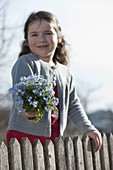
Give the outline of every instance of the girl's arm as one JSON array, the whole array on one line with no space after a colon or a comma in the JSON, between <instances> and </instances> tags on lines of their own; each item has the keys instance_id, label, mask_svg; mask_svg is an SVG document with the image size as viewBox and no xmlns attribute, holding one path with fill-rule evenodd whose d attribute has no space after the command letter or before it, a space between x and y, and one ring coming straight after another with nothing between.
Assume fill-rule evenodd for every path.
<instances>
[{"instance_id":1,"label":"girl's arm","mask_svg":"<svg viewBox=\"0 0 113 170\"><path fill-rule=\"evenodd\" d=\"M88 118L88 117L84 109L83 108L79 98L77 95L73 79L73 77L71 77L70 90L70 96L69 113L69 117L78 127L83 133L93 139L95 144L95 151L101 150L100 149L102 145L102 140L100 132L95 127Z\"/></svg>"}]
</instances>

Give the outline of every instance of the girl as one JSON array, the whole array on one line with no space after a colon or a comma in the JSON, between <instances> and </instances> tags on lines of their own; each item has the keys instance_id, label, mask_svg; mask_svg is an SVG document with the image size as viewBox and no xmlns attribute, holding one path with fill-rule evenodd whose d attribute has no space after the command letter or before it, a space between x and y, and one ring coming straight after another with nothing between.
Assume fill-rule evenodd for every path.
<instances>
[{"instance_id":1,"label":"girl","mask_svg":"<svg viewBox=\"0 0 113 170\"><path fill-rule=\"evenodd\" d=\"M20 143L22 137L28 137L32 144L35 139L39 139L43 144L45 140L49 139L54 142L55 137L63 136L65 130L69 119L70 119L80 128L83 133L93 139L95 143L95 147L96 151L100 149L102 144L101 135L99 131L92 125L87 116L83 108L77 95L72 74L71 74L68 66L68 54L67 45L65 40L61 32L61 28L56 17L52 13L44 11L38 11L40 12L33 13L29 16L25 24L24 31L24 37L25 39L22 45L22 49L17 60L12 69L12 75L13 85L19 82L21 76L27 76L32 75L36 73L44 76L45 78L56 77L56 84L57 84L54 88L55 92L55 96L59 97L59 103L58 107L59 113L57 117L53 118L50 113L44 115L41 120L36 123L29 121L29 118L33 118L38 113L34 112L26 112L23 108L23 114L18 115L15 104L15 100L13 100L13 105L9 121L7 135L7 142L8 144L11 138L17 138Z\"/></svg>"}]
</instances>

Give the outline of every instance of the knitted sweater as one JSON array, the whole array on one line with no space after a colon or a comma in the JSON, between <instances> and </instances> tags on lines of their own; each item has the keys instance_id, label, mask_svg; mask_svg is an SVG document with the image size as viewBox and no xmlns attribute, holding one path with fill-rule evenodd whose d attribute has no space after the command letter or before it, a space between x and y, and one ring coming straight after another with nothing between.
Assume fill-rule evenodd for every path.
<instances>
[{"instance_id":1,"label":"knitted sweater","mask_svg":"<svg viewBox=\"0 0 113 170\"><path fill-rule=\"evenodd\" d=\"M19 82L21 76L25 76L32 75L36 73L42 75L46 78L49 79L50 77L54 77L55 74L56 78L57 88L59 101L60 119L60 136L63 136L63 134L66 128L67 124L67 122L71 119L74 123L81 131L83 133L84 133L91 130L96 130L96 128L92 125L85 112L76 93L75 82L71 73L68 67L59 63L52 67L47 63L43 61L33 54L31 52L30 54L24 55L19 58L18 59L14 65L12 69L12 75L13 85ZM10 113L10 117L8 126L8 130L17 130L21 132L22 132L39 136L51 136L51 113L45 113L41 120L36 123L33 122L26 119L23 115L24 114L17 114L17 112L15 104L15 96L13 96L13 106Z\"/></svg>"}]
</instances>

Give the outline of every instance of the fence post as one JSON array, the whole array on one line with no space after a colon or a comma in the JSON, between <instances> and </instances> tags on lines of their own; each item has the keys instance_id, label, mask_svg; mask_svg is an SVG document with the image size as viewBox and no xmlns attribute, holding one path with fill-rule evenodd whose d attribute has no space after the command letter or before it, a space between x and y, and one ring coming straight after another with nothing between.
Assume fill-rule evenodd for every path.
<instances>
[{"instance_id":1,"label":"fence post","mask_svg":"<svg viewBox=\"0 0 113 170\"><path fill-rule=\"evenodd\" d=\"M110 169L113 170L113 134L110 133L108 136L108 150L110 163Z\"/></svg>"},{"instance_id":2,"label":"fence post","mask_svg":"<svg viewBox=\"0 0 113 170\"><path fill-rule=\"evenodd\" d=\"M65 153L64 144L63 140L59 137L57 137L54 142L55 151L56 163L56 169L59 170L67 170L66 166Z\"/></svg>"},{"instance_id":3,"label":"fence post","mask_svg":"<svg viewBox=\"0 0 113 170\"><path fill-rule=\"evenodd\" d=\"M93 140L91 139L92 152L93 164L94 170L101 170L101 166L100 155L100 151L95 152L95 145Z\"/></svg>"},{"instance_id":4,"label":"fence post","mask_svg":"<svg viewBox=\"0 0 113 170\"><path fill-rule=\"evenodd\" d=\"M8 151L6 146L4 142L2 141L0 141L0 170L9 170L8 156Z\"/></svg>"},{"instance_id":5,"label":"fence post","mask_svg":"<svg viewBox=\"0 0 113 170\"><path fill-rule=\"evenodd\" d=\"M20 145L21 145L22 160L22 170L33 170L34 169L33 166L33 157L32 150L32 146L29 140L27 139L29 138L24 137L26 138L22 138Z\"/></svg>"},{"instance_id":6,"label":"fence post","mask_svg":"<svg viewBox=\"0 0 113 170\"><path fill-rule=\"evenodd\" d=\"M8 147L9 155L9 169L12 170L18 170L16 169L22 170L22 166L21 157L20 145L18 141L16 140L18 139L12 138L9 143Z\"/></svg>"},{"instance_id":7,"label":"fence post","mask_svg":"<svg viewBox=\"0 0 113 170\"><path fill-rule=\"evenodd\" d=\"M44 158L44 154L42 145L40 141L41 140L35 140L33 143L33 158L34 166L34 170L45 170Z\"/></svg>"},{"instance_id":8,"label":"fence post","mask_svg":"<svg viewBox=\"0 0 113 170\"><path fill-rule=\"evenodd\" d=\"M81 137L76 136L78 137L74 137L73 141L74 145L75 158L76 170L84 170L85 168L84 169L84 164L83 151L82 142L80 138Z\"/></svg>"},{"instance_id":9,"label":"fence post","mask_svg":"<svg viewBox=\"0 0 113 170\"><path fill-rule=\"evenodd\" d=\"M92 153L91 142L88 136L84 136L82 140L83 144L83 148L84 162L85 169L89 170L93 170L93 164Z\"/></svg>"},{"instance_id":10,"label":"fence post","mask_svg":"<svg viewBox=\"0 0 113 170\"><path fill-rule=\"evenodd\" d=\"M66 137L64 141L65 149L66 159L67 169L70 170L75 170L75 161L74 150L73 143L70 137Z\"/></svg>"},{"instance_id":11,"label":"fence post","mask_svg":"<svg viewBox=\"0 0 113 170\"><path fill-rule=\"evenodd\" d=\"M55 155L54 149L54 145L53 145L52 141L48 140L46 140L44 144L44 149L45 163L46 170L56 170Z\"/></svg>"},{"instance_id":12,"label":"fence post","mask_svg":"<svg viewBox=\"0 0 113 170\"><path fill-rule=\"evenodd\" d=\"M102 170L110 170L109 161L108 147L107 138L104 132L102 135L103 142L102 149L100 151L100 156L101 162Z\"/></svg>"}]
</instances>

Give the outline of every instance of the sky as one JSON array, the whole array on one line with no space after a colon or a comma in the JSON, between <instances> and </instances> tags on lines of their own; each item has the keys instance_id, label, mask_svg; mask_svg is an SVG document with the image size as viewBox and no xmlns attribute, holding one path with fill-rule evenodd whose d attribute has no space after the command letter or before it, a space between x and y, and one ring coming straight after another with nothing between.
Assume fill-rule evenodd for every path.
<instances>
[{"instance_id":1,"label":"sky","mask_svg":"<svg viewBox=\"0 0 113 170\"><path fill-rule=\"evenodd\" d=\"M2 81L0 87L0 93L7 90L11 85L11 81L10 72L12 66L16 60L18 53L20 49L20 45L23 39L23 29L24 23L31 12L42 10L50 11L56 15L60 23L62 30L64 36L68 42L70 46L70 68L75 77L75 81L76 85L79 89L82 94L87 96L88 89L97 89L92 92L90 97L91 101L89 105L89 110L104 109L113 109L113 59L112 61L113 55L113 0L40 0L21 0L17 1L13 0L9 0L7 4L7 26L17 26L21 25L16 32L14 40L9 53L9 58L7 66L5 65L0 71L0 76L2 76Z\"/></svg>"}]
</instances>

